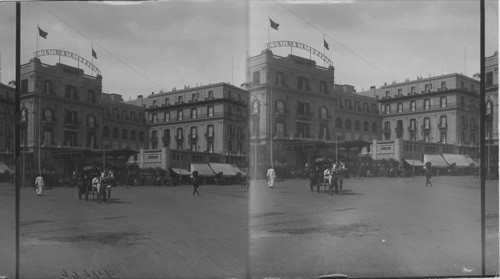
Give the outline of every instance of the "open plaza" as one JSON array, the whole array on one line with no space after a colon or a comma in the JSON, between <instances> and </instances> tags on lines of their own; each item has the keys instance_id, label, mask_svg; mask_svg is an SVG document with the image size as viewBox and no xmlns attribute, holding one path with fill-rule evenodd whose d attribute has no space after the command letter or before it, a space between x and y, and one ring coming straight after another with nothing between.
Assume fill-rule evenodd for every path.
<instances>
[{"instance_id":1,"label":"open plaza","mask_svg":"<svg viewBox=\"0 0 500 279\"><path fill-rule=\"evenodd\" d=\"M21 278L59 278L96 273L99 278L204 278L314 278L324 274L341 273L350 277L437 276L472 276L481 274L480 182L472 176L439 176L432 179L433 186L425 187L425 179L421 176L410 178L394 178L344 179L344 195L328 195L321 189L320 193L310 191L308 180L288 180L275 183L275 188L269 188L264 180L252 181L249 189L233 185L202 185L199 196L193 196L191 186L171 187L140 186L131 188L113 187L111 204L78 200L76 188L52 188L38 198L32 188L21 188L20 274ZM498 274L498 181L486 181L486 274ZM0 275L14 278L15 226L14 215L0 217L0 237L5 241L0 252ZM7 212L14 207L14 191L9 184L0 184L0 212Z\"/></svg>"}]
</instances>

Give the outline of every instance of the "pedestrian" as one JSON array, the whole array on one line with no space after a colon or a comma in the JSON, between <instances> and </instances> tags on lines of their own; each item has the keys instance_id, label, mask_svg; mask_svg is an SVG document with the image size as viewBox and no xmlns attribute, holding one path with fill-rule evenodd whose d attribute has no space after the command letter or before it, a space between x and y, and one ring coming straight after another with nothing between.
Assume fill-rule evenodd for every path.
<instances>
[{"instance_id":1,"label":"pedestrian","mask_svg":"<svg viewBox=\"0 0 500 279\"><path fill-rule=\"evenodd\" d=\"M276 177L275 171L274 170L272 166L271 165L267 172L268 186L271 188L275 187L274 186L274 181Z\"/></svg>"},{"instance_id":2,"label":"pedestrian","mask_svg":"<svg viewBox=\"0 0 500 279\"><path fill-rule=\"evenodd\" d=\"M315 181L316 176L315 171L314 169L310 169L309 171L310 185L311 192L313 192L314 191ZM319 193L319 188L318 191Z\"/></svg>"},{"instance_id":3,"label":"pedestrian","mask_svg":"<svg viewBox=\"0 0 500 279\"><path fill-rule=\"evenodd\" d=\"M426 188L429 183L432 188L432 184L430 180L432 176L431 172L431 168L429 166L428 168L424 167L425 171L425 175L424 173L426 180L426 186L425 184Z\"/></svg>"},{"instance_id":4,"label":"pedestrian","mask_svg":"<svg viewBox=\"0 0 500 279\"><path fill-rule=\"evenodd\" d=\"M336 186L336 190L337 188L339 194L342 195L343 181L344 175L346 171L346 168L344 162L341 161L337 166L337 181L338 189Z\"/></svg>"},{"instance_id":5,"label":"pedestrian","mask_svg":"<svg viewBox=\"0 0 500 279\"><path fill-rule=\"evenodd\" d=\"M332 164L327 168L328 172L328 193L331 195L333 195L334 190L334 186L336 182L335 167L336 164Z\"/></svg>"},{"instance_id":6,"label":"pedestrian","mask_svg":"<svg viewBox=\"0 0 500 279\"><path fill-rule=\"evenodd\" d=\"M44 181L43 178L40 173L39 173L35 180L35 185L36 189L35 190L38 196L41 196L42 194L42 189L44 185Z\"/></svg>"},{"instance_id":7,"label":"pedestrian","mask_svg":"<svg viewBox=\"0 0 500 279\"><path fill-rule=\"evenodd\" d=\"M194 196L196 192L199 196L200 195L198 191L199 186L199 182L198 171L194 170L196 171L193 171L192 178L193 194Z\"/></svg>"}]
</instances>

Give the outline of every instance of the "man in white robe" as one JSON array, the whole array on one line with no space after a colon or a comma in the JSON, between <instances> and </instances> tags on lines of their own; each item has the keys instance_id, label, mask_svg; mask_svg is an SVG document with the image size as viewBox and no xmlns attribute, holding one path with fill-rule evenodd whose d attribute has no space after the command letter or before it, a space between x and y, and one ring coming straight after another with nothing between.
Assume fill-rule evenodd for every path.
<instances>
[{"instance_id":1,"label":"man in white robe","mask_svg":"<svg viewBox=\"0 0 500 279\"><path fill-rule=\"evenodd\" d=\"M35 185L36 189L35 190L38 196L41 196L42 194L42 189L44 185L44 182L42 177L40 173L36 178L35 181Z\"/></svg>"},{"instance_id":2,"label":"man in white robe","mask_svg":"<svg viewBox=\"0 0 500 279\"><path fill-rule=\"evenodd\" d=\"M271 188L275 187L274 186L274 182L275 176L276 178L275 172L272 166L268 169L267 173L268 185Z\"/></svg>"}]
</instances>

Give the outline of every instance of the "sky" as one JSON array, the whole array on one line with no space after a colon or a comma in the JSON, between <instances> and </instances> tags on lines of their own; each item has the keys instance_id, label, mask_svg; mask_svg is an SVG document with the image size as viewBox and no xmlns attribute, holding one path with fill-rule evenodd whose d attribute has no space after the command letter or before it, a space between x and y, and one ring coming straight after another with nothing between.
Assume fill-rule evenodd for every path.
<instances>
[{"instance_id":1,"label":"sky","mask_svg":"<svg viewBox=\"0 0 500 279\"><path fill-rule=\"evenodd\" d=\"M252 1L214 1L206 0L189 2L163 1L123 4L95 2L34 2L21 4L21 62L27 63L36 49L45 49L63 49L77 54L91 61L92 43L99 59L93 61L103 75L103 92L123 94L125 100L150 93L210 83L227 82L239 86L246 81L246 57L260 54L268 41L287 40L301 42L323 52L323 37L331 48L324 53L335 63L335 83L354 85L358 92L373 86L379 87L386 83L450 73L464 73L469 76L479 72L480 54L479 1L470 0L426 1ZM0 2L0 24L1 82L6 83L15 78L15 4L11 2ZM498 48L498 2L486 0L486 56L492 55ZM42 63L53 64L58 63L58 56L41 57ZM273 52L284 57L290 53L290 48L274 48ZM280 24L278 30L269 29L269 17ZM47 40L38 36L37 25L48 33ZM77 66L77 61L62 57L61 63ZM309 57L309 53L296 49L292 54ZM81 65L87 75L91 70ZM317 65L324 65L317 57Z\"/></svg>"}]
</instances>

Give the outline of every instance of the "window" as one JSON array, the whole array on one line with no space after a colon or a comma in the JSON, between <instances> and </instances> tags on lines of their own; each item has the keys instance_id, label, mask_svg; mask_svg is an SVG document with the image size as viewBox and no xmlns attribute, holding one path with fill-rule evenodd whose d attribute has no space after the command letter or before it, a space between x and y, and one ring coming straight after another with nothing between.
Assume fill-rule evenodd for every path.
<instances>
[{"instance_id":1,"label":"window","mask_svg":"<svg viewBox=\"0 0 500 279\"><path fill-rule=\"evenodd\" d=\"M345 100L345 103L346 109L352 110L352 104L351 100Z\"/></svg>"},{"instance_id":2,"label":"window","mask_svg":"<svg viewBox=\"0 0 500 279\"><path fill-rule=\"evenodd\" d=\"M108 126L104 126L103 129L103 137L109 137L109 132L110 134L109 128Z\"/></svg>"},{"instance_id":3,"label":"window","mask_svg":"<svg viewBox=\"0 0 500 279\"><path fill-rule=\"evenodd\" d=\"M176 103L181 104L183 103L183 96L181 95L182 96L178 96L178 102Z\"/></svg>"},{"instance_id":4,"label":"window","mask_svg":"<svg viewBox=\"0 0 500 279\"><path fill-rule=\"evenodd\" d=\"M402 95L402 89L398 89L398 97L401 97Z\"/></svg>"},{"instance_id":5,"label":"window","mask_svg":"<svg viewBox=\"0 0 500 279\"><path fill-rule=\"evenodd\" d=\"M190 138L196 138L197 136L197 128L196 126L192 126L190 129Z\"/></svg>"},{"instance_id":6,"label":"window","mask_svg":"<svg viewBox=\"0 0 500 279\"><path fill-rule=\"evenodd\" d=\"M87 100L88 102L95 103L97 101L95 97L95 93L94 91L89 89L88 92Z\"/></svg>"},{"instance_id":7,"label":"window","mask_svg":"<svg viewBox=\"0 0 500 279\"><path fill-rule=\"evenodd\" d=\"M169 98L165 98L164 102L165 106L170 105L169 100Z\"/></svg>"},{"instance_id":8,"label":"window","mask_svg":"<svg viewBox=\"0 0 500 279\"><path fill-rule=\"evenodd\" d=\"M446 88L446 83L447 82L443 81L441 83L441 90L445 90Z\"/></svg>"},{"instance_id":9,"label":"window","mask_svg":"<svg viewBox=\"0 0 500 279\"><path fill-rule=\"evenodd\" d=\"M152 119L151 117L152 123L157 123L158 122L158 118L156 113L152 114Z\"/></svg>"},{"instance_id":10,"label":"window","mask_svg":"<svg viewBox=\"0 0 500 279\"><path fill-rule=\"evenodd\" d=\"M208 143L207 141L207 152L212 153L214 152L214 143L213 141L209 141Z\"/></svg>"},{"instance_id":11,"label":"window","mask_svg":"<svg viewBox=\"0 0 500 279\"><path fill-rule=\"evenodd\" d=\"M397 104L398 112L398 113L402 113L403 111L403 103L399 103Z\"/></svg>"},{"instance_id":12,"label":"window","mask_svg":"<svg viewBox=\"0 0 500 279\"><path fill-rule=\"evenodd\" d=\"M360 105L358 101L355 101L354 103L354 107L355 111L360 111Z\"/></svg>"},{"instance_id":13,"label":"window","mask_svg":"<svg viewBox=\"0 0 500 279\"><path fill-rule=\"evenodd\" d=\"M157 100L153 100L152 105L153 108L156 108L157 106Z\"/></svg>"},{"instance_id":14,"label":"window","mask_svg":"<svg viewBox=\"0 0 500 279\"><path fill-rule=\"evenodd\" d=\"M377 113L377 109L376 104L372 104L372 111L373 113Z\"/></svg>"},{"instance_id":15,"label":"window","mask_svg":"<svg viewBox=\"0 0 500 279\"><path fill-rule=\"evenodd\" d=\"M307 91L309 91L309 82L308 78L301 76L300 75L297 79L297 89Z\"/></svg>"},{"instance_id":16,"label":"window","mask_svg":"<svg viewBox=\"0 0 500 279\"><path fill-rule=\"evenodd\" d=\"M197 110L196 108L192 108L191 111L191 119L196 119L197 117Z\"/></svg>"},{"instance_id":17,"label":"window","mask_svg":"<svg viewBox=\"0 0 500 279\"><path fill-rule=\"evenodd\" d=\"M320 118L323 119L327 119L328 115L328 111L326 107L321 107L320 110Z\"/></svg>"},{"instance_id":18,"label":"window","mask_svg":"<svg viewBox=\"0 0 500 279\"><path fill-rule=\"evenodd\" d=\"M410 119L410 130L415 131L416 129L416 119Z\"/></svg>"},{"instance_id":19,"label":"window","mask_svg":"<svg viewBox=\"0 0 500 279\"><path fill-rule=\"evenodd\" d=\"M137 118L136 113L137 112L133 111L131 113L131 120L135 122L137 122Z\"/></svg>"},{"instance_id":20,"label":"window","mask_svg":"<svg viewBox=\"0 0 500 279\"><path fill-rule=\"evenodd\" d=\"M52 81L46 80L45 83L45 94L49 94L48 95L53 93Z\"/></svg>"},{"instance_id":21,"label":"window","mask_svg":"<svg viewBox=\"0 0 500 279\"><path fill-rule=\"evenodd\" d=\"M493 85L493 72L490 72L486 73L486 79L485 81L487 86L489 86Z\"/></svg>"},{"instance_id":22,"label":"window","mask_svg":"<svg viewBox=\"0 0 500 279\"><path fill-rule=\"evenodd\" d=\"M390 91L385 91L385 98L389 98L390 96Z\"/></svg>"},{"instance_id":23,"label":"window","mask_svg":"<svg viewBox=\"0 0 500 279\"><path fill-rule=\"evenodd\" d=\"M360 129L360 121L359 120L355 120L354 125L354 130L359 131Z\"/></svg>"},{"instance_id":24,"label":"window","mask_svg":"<svg viewBox=\"0 0 500 279\"><path fill-rule=\"evenodd\" d=\"M207 109L207 113L208 117L213 117L214 115L214 107L212 106L208 106Z\"/></svg>"},{"instance_id":25,"label":"window","mask_svg":"<svg viewBox=\"0 0 500 279\"><path fill-rule=\"evenodd\" d=\"M128 112L126 110L122 110L122 120L129 120L128 116Z\"/></svg>"},{"instance_id":26,"label":"window","mask_svg":"<svg viewBox=\"0 0 500 279\"><path fill-rule=\"evenodd\" d=\"M416 101L411 101L410 104L411 110L412 112L416 111Z\"/></svg>"},{"instance_id":27,"label":"window","mask_svg":"<svg viewBox=\"0 0 500 279\"><path fill-rule=\"evenodd\" d=\"M44 112L44 118L43 120L45 121L52 122L53 118L53 114L52 110L48 109L45 109Z\"/></svg>"},{"instance_id":28,"label":"window","mask_svg":"<svg viewBox=\"0 0 500 279\"><path fill-rule=\"evenodd\" d=\"M465 89L465 86L463 81L459 82L461 83L461 89Z\"/></svg>"},{"instance_id":29,"label":"window","mask_svg":"<svg viewBox=\"0 0 500 279\"><path fill-rule=\"evenodd\" d=\"M214 135L214 126L212 125L207 125L207 137L213 137Z\"/></svg>"},{"instance_id":30,"label":"window","mask_svg":"<svg viewBox=\"0 0 500 279\"><path fill-rule=\"evenodd\" d=\"M130 134L130 139L133 140L137 140L137 132L134 130L132 130Z\"/></svg>"},{"instance_id":31,"label":"window","mask_svg":"<svg viewBox=\"0 0 500 279\"><path fill-rule=\"evenodd\" d=\"M276 77L276 85L281 86L285 86L285 77L283 72L277 72Z\"/></svg>"},{"instance_id":32,"label":"window","mask_svg":"<svg viewBox=\"0 0 500 279\"><path fill-rule=\"evenodd\" d=\"M183 128L177 128L176 133L177 140L179 140L183 139Z\"/></svg>"},{"instance_id":33,"label":"window","mask_svg":"<svg viewBox=\"0 0 500 279\"><path fill-rule=\"evenodd\" d=\"M183 111L182 110L178 110L177 115L177 120L179 121L183 120Z\"/></svg>"},{"instance_id":34,"label":"window","mask_svg":"<svg viewBox=\"0 0 500 279\"><path fill-rule=\"evenodd\" d=\"M70 85L66 85L65 98L72 99L78 99L77 88L74 86Z\"/></svg>"},{"instance_id":35,"label":"window","mask_svg":"<svg viewBox=\"0 0 500 279\"><path fill-rule=\"evenodd\" d=\"M442 127L446 127L447 125L447 117L445 115L441 115L443 116L440 116L440 126Z\"/></svg>"},{"instance_id":36,"label":"window","mask_svg":"<svg viewBox=\"0 0 500 279\"><path fill-rule=\"evenodd\" d=\"M228 99L232 99L232 95L231 91L228 91Z\"/></svg>"},{"instance_id":37,"label":"window","mask_svg":"<svg viewBox=\"0 0 500 279\"><path fill-rule=\"evenodd\" d=\"M425 117L424 120L424 129L430 129L430 119L429 117Z\"/></svg>"},{"instance_id":38,"label":"window","mask_svg":"<svg viewBox=\"0 0 500 279\"><path fill-rule=\"evenodd\" d=\"M139 138L138 136L139 141L144 141L144 132L142 131L139 132Z\"/></svg>"},{"instance_id":39,"label":"window","mask_svg":"<svg viewBox=\"0 0 500 279\"><path fill-rule=\"evenodd\" d=\"M424 102L424 110L429 110L430 108L430 99L425 99Z\"/></svg>"},{"instance_id":40,"label":"window","mask_svg":"<svg viewBox=\"0 0 500 279\"><path fill-rule=\"evenodd\" d=\"M328 92L327 87L327 83L324 81L320 81L320 93L325 94L329 93Z\"/></svg>"},{"instance_id":41,"label":"window","mask_svg":"<svg viewBox=\"0 0 500 279\"><path fill-rule=\"evenodd\" d=\"M90 127L95 127L96 125L95 117L91 115L90 114L87 118L87 126Z\"/></svg>"},{"instance_id":42,"label":"window","mask_svg":"<svg viewBox=\"0 0 500 279\"><path fill-rule=\"evenodd\" d=\"M343 122L341 118L337 118L335 122L335 128L340 129L342 129L343 124L342 126L342 124Z\"/></svg>"},{"instance_id":43,"label":"window","mask_svg":"<svg viewBox=\"0 0 500 279\"><path fill-rule=\"evenodd\" d=\"M413 94L415 94L416 90L415 91L415 86L412 86L410 89L410 93Z\"/></svg>"},{"instance_id":44,"label":"window","mask_svg":"<svg viewBox=\"0 0 500 279\"><path fill-rule=\"evenodd\" d=\"M368 121L364 121L363 126L363 131L367 131L368 133L369 129L369 122Z\"/></svg>"},{"instance_id":45,"label":"window","mask_svg":"<svg viewBox=\"0 0 500 279\"><path fill-rule=\"evenodd\" d=\"M252 105L253 111L253 113L259 113L260 106L259 101L254 101Z\"/></svg>"},{"instance_id":46,"label":"window","mask_svg":"<svg viewBox=\"0 0 500 279\"><path fill-rule=\"evenodd\" d=\"M473 145L475 145L476 140L475 139L475 134L473 133L471 133L470 138L470 143Z\"/></svg>"},{"instance_id":47,"label":"window","mask_svg":"<svg viewBox=\"0 0 500 279\"><path fill-rule=\"evenodd\" d=\"M277 112L282 113L286 112L285 111L285 105L283 101L277 101L276 104L276 108Z\"/></svg>"},{"instance_id":48,"label":"window","mask_svg":"<svg viewBox=\"0 0 500 279\"><path fill-rule=\"evenodd\" d=\"M345 124L345 128L346 130L350 130L352 129L351 125L351 121L350 119L346 119Z\"/></svg>"},{"instance_id":49,"label":"window","mask_svg":"<svg viewBox=\"0 0 500 279\"><path fill-rule=\"evenodd\" d=\"M170 112L165 112L164 115L164 122L170 122Z\"/></svg>"},{"instance_id":50,"label":"window","mask_svg":"<svg viewBox=\"0 0 500 279\"><path fill-rule=\"evenodd\" d=\"M462 115L461 118L461 123L462 127L465 127L466 123L466 119L464 115Z\"/></svg>"},{"instance_id":51,"label":"window","mask_svg":"<svg viewBox=\"0 0 500 279\"><path fill-rule=\"evenodd\" d=\"M441 97L440 100L440 107L442 108L446 108L447 106L447 97Z\"/></svg>"},{"instance_id":52,"label":"window","mask_svg":"<svg viewBox=\"0 0 500 279\"><path fill-rule=\"evenodd\" d=\"M23 79L22 81L21 79L21 84L20 89L21 93L27 93L28 91L28 79Z\"/></svg>"},{"instance_id":53,"label":"window","mask_svg":"<svg viewBox=\"0 0 500 279\"><path fill-rule=\"evenodd\" d=\"M122 137L120 138L124 139L128 139L128 133L127 129L122 129Z\"/></svg>"},{"instance_id":54,"label":"window","mask_svg":"<svg viewBox=\"0 0 500 279\"><path fill-rule=\"evenodd\" d=\"M118 128L114 127L116 128L113 128L112 133L112 137L115 138L119 138L119 132Z\"/></svg>"},{"instance_id":55,"label":"window","mask_svg":"<svg viewBox=\"0 0 500 279\"><path fill-rule=\"evenodd\" d=\"M196 102L198 98L197 93L193 93L192 96L191 100L194 102L195 100Z\"/></svg>"},{"instance_id":56,"label":"window","mask_svg":"<svg viewBox=\"0 0 500 279\"><path fill-rule=\"evenodd\" d=\"M284 135L285 128L285 124L280 122L279 122L277 123L276 124L276 131L277 135L282 136Z\"/></svg>"},{"instance_id":57,"label":"window","mask_svg":"<svg viewBox=\"0 0 500 279\"><path fill-rule=\"evenodd\" d=\"M432 89L432 84L425 84L425 92L430 92Z\"/></svg>"},{"instance_id":58,"label":"window","mask_svg":"<svg viewBox=\"0 0 500 279\"><path fill-rule=\"evenodd\" d=\"M385 114L390 114L390 106L391 105L387 104L385 106Z\"/></svg>"},{"instance_id":59,"label":"window","mask_svg":"<svg viewBox=\"0 0 500 279\"><path fill-rule=\"evenodd\" d=\"M257 72L253 72L253 85L259 85L260 83L260 71L255 71Z\"/></svg>"},{"instance_id":60,"label":"window","mask_svg":"<svg viewBox=\"0 0 500 279\"><path fill-rule=\"evenodd\" d=\"M374 122L372 124L372 132L377 132L377 124L378 123Z\"/></svg>"},{"instance_id":61,"label":"window","mask_svg":"<svg viewBox=\"0 0 500 279\"><path fill-rule=\"evenodd\" d=\"M471 84L470 87L470 91L474 91L474 85Z\"/></svg>"},{"instance_id":62,"label":"window","mask_svg":"<svg viewBox=\"0 0 500 279\"><path fill-rule=\"evenodd\" d=\"M390 123L389 121L385 121L384 124L384 132L390 132Z\"/></svg>"},{"instance_id":63,"label":"window","mask_svg":"<svg viewBox=\"0 0 500 279\"><path fill-rule=\"evenodd\" d=\"M208 97L209 99L213 99L214 98L213 93L213 91L209 91L208 93Z\"/></svg>"}]
</instances>

